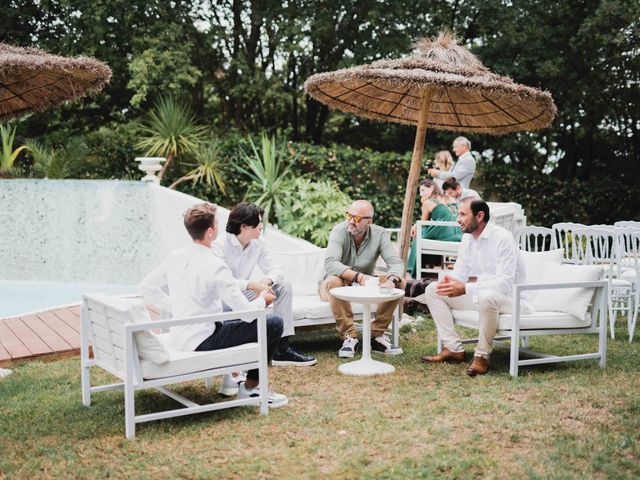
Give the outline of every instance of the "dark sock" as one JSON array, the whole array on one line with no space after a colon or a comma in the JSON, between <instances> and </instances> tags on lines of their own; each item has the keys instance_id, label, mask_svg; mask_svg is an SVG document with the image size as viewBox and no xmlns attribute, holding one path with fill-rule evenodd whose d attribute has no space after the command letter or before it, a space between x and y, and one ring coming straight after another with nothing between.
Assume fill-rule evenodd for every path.
<instances>
[{"instance_id":1,"label":"dark sock","mask_svg":"<svg viewBox=\"0 0 640 480\"><path fill-rule=\"evenodd\" d=\"M278 345L277 343L276 351L280 353L282 353L286 352L289 347L289 338L290 337L286 336L280 339Z\"/></svg>"}]
</instances>

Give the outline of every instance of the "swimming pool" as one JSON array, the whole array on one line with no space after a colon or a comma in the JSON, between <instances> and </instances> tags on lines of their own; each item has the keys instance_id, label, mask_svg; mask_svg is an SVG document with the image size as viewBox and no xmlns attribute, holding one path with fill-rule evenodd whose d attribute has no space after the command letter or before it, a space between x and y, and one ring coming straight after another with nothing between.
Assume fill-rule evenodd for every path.
<instances>
[{"instance_id":1,"label":"swimming pool","mask_svg":"<svg viewBox=\"0 0 640 480\"><path fill-rule=\"evenodd\" d=\"M136 286L105 284L45 282L0 280L0 319L27 314L62 306L80 303L82 293L101 292L108 294L128 294L136 292Z\"/></svg>"}]
</instances>

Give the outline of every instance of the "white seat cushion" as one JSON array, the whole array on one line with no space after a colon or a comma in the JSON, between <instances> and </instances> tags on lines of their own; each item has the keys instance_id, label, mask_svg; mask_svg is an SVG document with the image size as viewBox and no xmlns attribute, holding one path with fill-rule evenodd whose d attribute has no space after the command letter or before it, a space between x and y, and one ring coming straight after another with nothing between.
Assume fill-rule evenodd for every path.
<instances>
[{"instance_id":1,"label":"white seat cushion","mask_svg":"<svg viewBox=\"0 0 640 480\"><path fill-rule=\"evenodd\" d=\"M529 329L566 328L584 328L591 325L591 319L588 314L581 320L571 315L560 312L537 312L533 315L520 315L520 326L521 330ZM458 324L472 328L478 328L479 322L479 311L465 311L453 310L452 312L454 319ZM513 322L513 317L509 314L502 314L499 318L498 330L510 330Z\"/></svg>"},{"instance_id":2,"label":"white seat cushion","mask_svg":"<svg viewBox=\"0 0 640 480\"><path fill-rule=\"evenodd\" d=\"M431 250L439 252L445 252L451 254L457 254L461 242L454 242L438 240L428 239L422 239L420 243L422 250Z\"/></svg>"},{"instance_id":3,"label":"white seat cushion","mask_svg":"<svg viewBox=\"0 0 640 480\"><path fill-rule=\"evenodd\" d=\"M329 318L333 318L333 314L331 308L330 303L322 301L318 295L309 295L305 296L293 296L293 302L294 320L299 320L305 318L314 319ZM354 315L360 315L363 309L361 304L357 303L352 303L352 308ZM372 312L376 311L375 305L372 305Z\"/></svg>"},{"instance_id":4,"label":"white seat cushion","mask_svg":"<svg viewBox=\"0 0 640 480\"><path fill-rule=\"evenodd\" d=\"M146 379L162 378L186 374L225 366L238 365L259 360L259 347L257 343L249 343L225 349L200 352L191 352L174 349L170 340L170 333L155 335L156 339L162 344L169 356L169 361L161 365L148 360L140 359L141 375Z\"/></svg>"}]
</instances>

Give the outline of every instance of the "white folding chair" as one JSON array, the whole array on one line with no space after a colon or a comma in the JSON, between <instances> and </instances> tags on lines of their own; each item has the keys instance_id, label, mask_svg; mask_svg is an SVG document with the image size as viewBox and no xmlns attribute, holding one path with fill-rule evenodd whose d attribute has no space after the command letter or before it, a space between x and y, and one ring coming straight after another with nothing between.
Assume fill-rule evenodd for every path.
<instances>
[{"instance_id":1,"label":"white folding chair","mask_svg":"<svg viewBox=\"0 0 640 480\"><path fill-rule=\"evenodd\" d=\"M519 245L521 250L532 252L538 252L542 251L553 250L557 248L553 230L550 228L535 226L524 226L516 228L514 234L516 241Z\"/></svg>"},{"instance_id":2,"label":"white folding chair","mask_svg":"<svg viewBox=\"0 0 640 480\"><path fill-rule=\"evenodd\" d=\"M555 241L556 248L561 248L564 253L564 263L576 264L581 263L576 257L576 251L572 235L573 230L577 228L584 228L588 226L582 224L570 222L566 222L562 223L557 223L552 225L552 229L554 234L553 237Z\"/></svg>"},{"instance_id":3,"label":"white folding chair","mask_svg":"<svg viewBox=\"0 0 640 480\"><path fill-rule=\"evenodd\" d=\"M617 263L618 277L624 280L631 282L632 286L633 313L631 318L628 318L628 323L629 341L632 342L635 331L636 323L640 306L640 228L633 228L619 227L617 233L619 244L619 250L620 254Z\"/></svg>"},{"instance_id":4,"label":"white folding chair","mask_svg":"<svg viewBox=\"0 0 640 480\"><path fill-rule=\"evenodd\" d=\"M573 230L573 241L576 251L576 258L584 265L599 265L605 267L605 274L609 284L608 295L609 321L611 338L616 338L614 329L617 312L626 312L628 320L628 329L630 329L633 307L633 284L628 280L617 277L618 268L619 246L620 240L615 230L611 227L601 228L592 227L580 228Z\"/></svg>"},{"instance_id":5,"label":"white folding chair","mask_svg":"<svg viewBox=\"0 0 640 480\"><path fill-rule=\"evenodd\" d=\"M614 223L615 228L616 227L628 227L638 229L640 229L640 221L618 221Z\"/></svg>"}]
</instances>

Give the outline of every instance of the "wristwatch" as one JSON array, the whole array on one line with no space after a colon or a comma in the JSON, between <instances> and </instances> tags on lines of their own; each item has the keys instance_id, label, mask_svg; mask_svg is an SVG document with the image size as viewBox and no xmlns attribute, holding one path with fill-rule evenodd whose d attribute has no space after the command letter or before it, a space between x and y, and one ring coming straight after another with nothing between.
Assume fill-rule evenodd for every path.
<instances>
[{"instance_id":1,"label":"wristwatch","mask_svg":"<svg viewBox=\"0 0 640 480\"><path fill-rule=\"evenodd\" d=\"M401 278L396 275L392 275L387 278L392 281L396 287L397 286L401 283Z\"/></svg>"}]
</instances>

